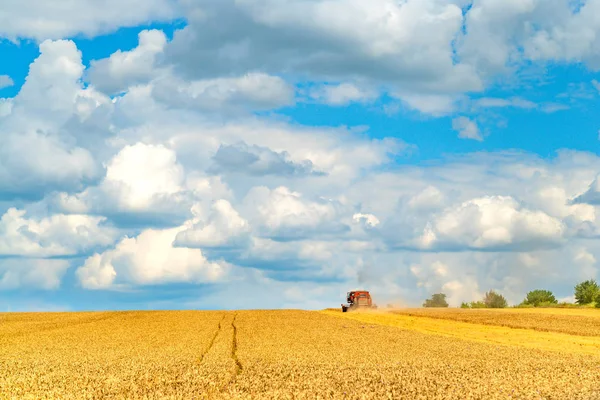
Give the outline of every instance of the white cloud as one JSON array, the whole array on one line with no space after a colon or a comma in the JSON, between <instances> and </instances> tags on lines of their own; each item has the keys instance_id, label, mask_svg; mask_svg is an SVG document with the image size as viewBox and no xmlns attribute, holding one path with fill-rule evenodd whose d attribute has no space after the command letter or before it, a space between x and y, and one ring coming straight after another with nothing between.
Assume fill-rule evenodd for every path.
<instances>
[{"instance_id":1,"label":"white cloud","mask_svg":"<svg viewBox=\"0 0 600 400\"><path fill-rule=\"evenodd\" d=\"M145 30L139 33L139 43L137 47L130 51L124 51L118 50L108 58L99 60L92 60L88 72L88 80L99 90L112 94L120 92L125 90L129 87L137 84L146 83L153 79L161 72L156 65L156 59L163 51L167 43L166 35L161 30Z\"/></svg>"},{"instance_id":2,"label":"white cloud","mask_svg":"<svg viewBox=\"0 0 600 400\"><path fill-rule=\"evenodd\" d=\"M100 107L107 100L90 89L83 89L80 78L84 68L81 62L81 55L72 41L45 41L40 46L40 56L31 64L29 74L19 93L11 102L9 111L5 113L0 128L4 138L0 147L0 189L17 196L34 197L39 196L39 192L48 191L54 188L66 190L77 188L98 177L100 170L91 152L87 148L78 146L76 137L64 126L68 121L83 120L90 114L87 108L92 101L92 107Z\"/></svg>"},{"instance_id":3,"label":"white cloud","mask_svg":"<svg viewBox=\"0 0 600 400\"><path fill-rule=\"evenodd\" d=\"M570 62L585 62L591 69L600 68L600 59L597 55L600 42L594 33L600 31L600 21L597 17L600 6L600 1L592 0L585 2L580 9L576 11L570 8L570 1L541 1L537 0L519 1L492 1L475 1L466 18L466 35L462 38L458 53L464 62L475 65L481 71L487 70L489 74L503 70L509 66L516 66L524 60L535 61L551 61L560 60Z\"/></svg>"},{"instance_id":4,"label":"white cloud","mask_svg":"<svg viewBox=\"0 0 600 400\"><path fill-rule=\"evenodd\" d=\"M260 69L273 75L283 71L308 77L313 82L349 82L358 80L367 83L361 91L349 84L325 86L316 97L337 105L364 97L360 92L383 86L403 100L408 107L427 114L444 115L456 110L456 96L480 91L501 77L528 66L531 61L542 64L548 61L586 62L591 69L600 66L597 49L600 44L594 33L600 31L600 22L596 17L600 1L590 0L576 12L570 8L567 1L475 1L463 16L464 1L412 0L399 3L389 0L366 1L348 0L296 1L251 0L239 1L226 0L200 6L188 2L189 25L175 35L173 42L167 46L166 53L180 73L193 78L213 78L219 75L239 75ZM511 106L526 109L537 108L531 101L516 98L508 100L511 104L497 104L491 106ZM223 28L222 20L231 22ZM210 40L217 35L221 41ZM542 108L547 111L552 108L547 105Z\"/></svg>"},{"instance_id":5,"label":"white cloud","mask_svg":"<svg viewBox=\"0 0 600 400\"><path fill-rule=\"evenodd\" d=\"M108 164L104 184L108 191L114 188L119 194L118 201L123 208L138 209L149 208L155 196L176 194L180 190L184 177L183 168L177 162L175 152L161 145L156 146L139 143L132 146L125 146Z\"/></svg>"},{"instance_id":6,"label":"white cloud","mask_svg":"<svg viewBox=\"0 0 600 400\"><path fill-rule=\"evenodd\" d=\"M265 110L293 105L295 100L294 87L280 77L256 71L246 71L236 77L217 77L210 79L186 79L181 77L171 65L166 64L164 51L167 45L167 38L164 32L159 30L144 30L138 34L138 46L130 51L117 51L107 58L92 61L87 78L94 87L109 94L124 92L136 86L146 86L156 100L171 107L225 114L251 110Z\"/></svg>"},{"instance_id":7,"label":"white cloud","mask_svg":"<svg viewBox=\"0 0 600 400\"><path fill-rule=\"evenodd\" d=\"M479 89L482 85L476 73L467 64L454 64L451 44L462 25L462 11L456 4L433 0L398 3L391 0L364 2L355 0L307 2L295 1L227 1L205 4L202 8L190 3L188 12L190 25L177 34L165 52L187 76L208 77L223 73L236 75L259 68L268 73L285 70L311 75L319 80L349 81L356 77L377 81L395 82L410 90L425 90L440 93ZM222 32L222 41L213 41L209 32ZM194 66L203 64L206 68L199 69ZM223 20L229 21L226 27L222 24Z\"/></svg>"},{"instance_id":8,"label":"white cloud","mask_svg":"<svg viewBox=\"0 0 600 400\"><path fill-rule=\"evenodd\" d=\"M323 173L316 170L310 160L304 160L301 162L295 162L290 159L290 154L286 151L278 153L266 147L258 146L249 146L242 142L232 145L228 145L222 144L217 151L213 158L214 164L210 167L209 171L219 173L238 173L259 176L274 175L289 176L322 175Z\"/></svg>"},{"instance_id":9,"label":"white cloud","mask_svg":"<svg viewBox=\"0 0 600 400\"><path fill-rule=\"evenodd\" d=\"M481 134L478 126L476 122L466 117L462 117L453 118L452 123L452 128L459 133L458 137L465 139L471 139L479 141L483 141L483 138Z\"/></svg>"},{"instance_id":10,"label":"white cloud","mask_svg":"<svg viewBox=\"0 0 600 400\"><path fill-rule=\"evenodd\" d=\"M294 101L294 88L279 77L261 73L248 73L235 78L220 78L188 81L171 76L166 76L154 82L153 95L160 101L173 106L214 112L237 111L248 109L253 110L265 110L293 105Z\"/></svg>"},{"instance_id":11,"label":"white cloud","mask_svg":"<svg viewBox=\"0 0 600 400\"><path fill-rule=\"evenodd\" d=\"M370 227L374 227L380 224L379 220L375 215L369 214L356 213L352 217L354 221L359 222L363 222L366 226Z\"/></svg>"},{"instance_id":12,"label":"white cloud","mask_svg":"<svg viewBox=\"0 0 600 400\"><path fill-rule=\"evenodd\" d=\"M56 39L74 36L80 34L91 36L108 33L122 27L132 27L150 21L169 21L178 15L177 3L170 0L137 0L124 2L117 0L110 0L99 2L92 0L69 0L58 3L51 3L41 0L4 0L3 5L3 12L0 16L0 36L12 40L20 38L33 39L40 41L47 39Z\"/></svg>"},{"instance_id":13,"label":"white cloud","mask_svg":"<svg viewBox=\"0 0 600 400\"><path fill-rule=\"evenodd\" d=\"M6 75L0 75L0 89L7 88L5 87L10 87L14 85L14 82L10 76Z\"/></svg>"},{"instance_id":14,"label":"white cloud","mask_svg":"<svg viewBox=\"0 0 600 400\"><path fill-rule=\"evenodd\" d=\"M201 250L173 247L173 241L182 228L174 228L163 230L144 230L140 235L132 238L128 237L119 242L114 249L95 254L87 259L83 265L77 269L76 274L82 287L90 289L116 289L129 287L133 285L151 285L182 282L195 283L209 283L219 281L225 277L228 271L228 266L214 262L207 261Z\"/></svg>"},{"instance_id":15,"label":"white cloud","mask_svg":"<svg viewBox=\"0 0 600 400\"><path fill-rule=\"evenodd\" d=\"M212 206L211 214L205 220L197 208L192 209L195 215L194 219L185 224L187 229L178 233L175 239L175 245L181 247L199 248L208 247L241 246L249 239L250 227L247 221L243 219L227 200L222 199L215 202Z\"/></svg>"},{"instance_id":16,"label":"white cloud","mask_svg":"<svg viewBox=\"0 0 600 400\"><path fill-rule=\"evenodd\" d=\"M160 214L170 214L189 210L190 203L184 192L185 177L183 168L177 161L175 152L162 145L148 145L141 142L134 145L125 146L107 163L105 176L98 186L90 186L82 192L72 195L61 193L53 200L59 209L68 212L100 213L106 215L113 215L121 213L141 214L148 213L156 218ZM178 225L176 220L173 225Z\"/></svg>"},{"instance_id":17,"label":"white cloud","mask_svg":"<svg viewBox=\"0 0 600 400\"><path fill-rule=\"evenodd\" d=\"M0 262L0 289L4 290L27 289L31 289L54 290L59 289L63 277L69 267L69 262L65 260L41 259L2 259Z\"/></svg>"},{"instance_id":18,"label":"white cloud","mask_svg":"<svg viewBox=\"0 0 600 400\"><path fill-rule=\"evenodd\" d=\"M530 250L538 248L553 247L562 244L565 228L561 221L542 212L529 210L523 207L513 198L504 196L495 196L469 200L456 207L448 209L436 217L428 224L418 242L418 246L425 249L458 248L466 248L474 250Z\"/></svg>"},{"instance_id":19,"label":"white cloud","mask_svg":"<svg viewBox=\"0 0 600 400\"><path fill-rule=\"evenodd\" d=\"M263 236L279 238L291 238L345 232L350 228L338 221L339 204L324 199L305 199L300 193L292 191L286 187L279 187L271 190L266 187L253 187L244 200L244 208L256 214L249 220L251 224L257 228Z\"/></svg>"},{"instance_id":20,"label":"white cloud","mask_svg":"<svg viewBox=\"0 0 600 400\"><path fill-rule=\"evenodd\" d=\"M341 128L329 128L307 127L253 118L233 121L225 124L207 124L203 120L181 127L171 138L172 147L176 150L180 159L193 159L196 167L209 168L214 162L213 158L221 146L234 146L235 152L250 153L244 156L254 158L258 156L257 164L248 166L247 173L260 171L273 172L272 168L266 168L284 161L286 165L283 171L307 170L308 161L312 164L312 168L320 173L314 176L313 184L319 185L344 184L359 174L361 170L370 169L388 162L392 156L401 155L411 147L401 141L391 138L370 140L347 129ZM329 179L320 180L322 171ZM246 144L240 147L234 144L242 142Z\"/></svg>"},{"instance_id":21,"label":"white cloud","mask_svg":"<svg viewBox=\"0 0 600 400\"><path fill-rule=\"evenodd\" d=\"M407 204L411 208L415 210L434 210L438 209L444 205L446 200L445 196L439 189L434 186L428 186L410 199Z\"/></svg>"},{"instance_id":22,"label":"white cloud","mask_svg":"<svg viewBox=\"0 0 600 400\"><path fill-rule=\"evenodd\" d=\"M333 84L327 84L319 86L310 90L310 97L320 102L334 106L343 106L355 102L368 102L376 99L379 95L376 90L369 88L363 88L359 87L354 84L345 82L347 83Z\"/></svg>"},{"instance_id":23,"label":"white cloud","mask_svg":"<svg viewBox=\"0 0 600 400\"><path fill-rule=\"evenodd\" d=\"M118 235L115 229L101 225L107 219L103 217L92 217L85 215L55 215L39 219L25 218L26 211L11 208L0 218L0 231L3 235L0 239L0 255L11 256L45 257L54 256L68 256L81 254L98 247L105 247L111 245Z\"/></svg>"},{"instance_id":24,"label":"white cloud","mask_svg":"<svg viewBox=\"0 0 600 400\"><path fill-rule=\"evenodd\" d=\"M399 98L411 109L415 110L438 117L451 114L457 110L457 104L462 98L450 95L423 94L407 93L408 94L400 93L396 93L394 96Z\"/></svg>"}]
</instances>

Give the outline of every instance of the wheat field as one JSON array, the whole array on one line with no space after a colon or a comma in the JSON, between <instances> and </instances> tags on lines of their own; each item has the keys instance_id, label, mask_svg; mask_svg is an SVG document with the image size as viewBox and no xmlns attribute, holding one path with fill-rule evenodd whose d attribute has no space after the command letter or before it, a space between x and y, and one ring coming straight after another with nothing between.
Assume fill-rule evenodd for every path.
<instances>
[{"instance_id":1,"label":"wheat field","mask_svg":"<svg viewBox=\"0 0 600 400\"><path fill-rule=\"evenodd\" d=\"M397 314L442 319L483 324L505 326L515 328L521 328L564 333L577 335L600 336L600 310L592 309L562 309L558 308L518 309L446 309L425 308L421 309L402 309L390 311Z\"/></svg>"},{"instance_id":2,"label":"wheat field","mask_svg":"<svg viewBox=\"0 0 600 400\"><path fill-rule=\"evenodd\" d=\"M456 310L444 310L424 316L407 315L414 311L341 313L337 310L312 311L290 310L258 310L252 311L167 311L75 313L0 313L0 399L379 399L600 399L600 334L585 323L574 322L566 333L562 321L551 331L557 313L514 310L522 317L533 315L527 328L506 326L509 312L490 314L482 322L480 310L465 310L458 321ZM560 310L561 317L579 322L577 310ZM589 318L599 321L598 314L589 314Z\"/></svg>"}]
</instances>

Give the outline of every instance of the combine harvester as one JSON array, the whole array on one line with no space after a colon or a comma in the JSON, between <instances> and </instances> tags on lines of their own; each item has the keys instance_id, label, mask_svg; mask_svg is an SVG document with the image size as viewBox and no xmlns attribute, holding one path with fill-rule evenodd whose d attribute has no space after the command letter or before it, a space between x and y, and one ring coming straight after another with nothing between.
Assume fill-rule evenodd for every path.
<instances>
[{"instance_id":1,"label":"combine harvester","mask_svg":"<svg viewBox=\"0 0 600 400\"><path fill-rule=\"evenodd\" d=\"M347 304L341 304L342 312L347 312L348 310L367 309L376 309L377 307L372 301L369 291L363 290L355 290L353 291L347 292Z\"/></svg>"}]
</instances>

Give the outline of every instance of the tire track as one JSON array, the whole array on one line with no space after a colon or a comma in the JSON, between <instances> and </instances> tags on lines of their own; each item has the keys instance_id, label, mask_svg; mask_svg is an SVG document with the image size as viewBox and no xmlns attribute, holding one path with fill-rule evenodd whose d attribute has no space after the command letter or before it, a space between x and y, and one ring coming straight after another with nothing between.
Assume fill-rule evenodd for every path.
<instances>
[{"instance_id":1,"label":"tire track","mask_svg":"<svg viewBox=\"0 0 600 400\"><path fill-rule=\"evenodd\" d=\"M220 321L219 321L217 330L209 343L209 345L206 349L201 355L200 357L199 364L201 364L206 356L210 351L213 347L216 340L219 334L221 333L222 329L222 324L226 317L225 313Z\"/></svg>"},{"instance_id":2,"label":"tire track","mask_svg":"<svg viewBox=\"0 0 600 400\"><path fill-rule=\"evenodd\" d=\"M243 367L237 356L237 328L235 324L235 321L237 317L237 313L236 313L232 321L233 332L232 345L232 349L231 356L234 361L236 365L236 369L235 373L234 378L243 370Z\"/></svg>"},{"instance_id":3,"label":"tire track","mask_svg":"<svg viewBox=\"0 0 600 400\"><path fill-rule=\"evenodd\" d=\"M231 351L230 356L233 361L235 365L235 369L232 374L228 382L221 388L220 392L223 392L236 381L237 377L242 371L243 367L237 355L238 343L237 331L237 327L235 323L237 317L237 313L235 313L231 323L232 330L232 334Z\"/></svg>"}]
</instances>

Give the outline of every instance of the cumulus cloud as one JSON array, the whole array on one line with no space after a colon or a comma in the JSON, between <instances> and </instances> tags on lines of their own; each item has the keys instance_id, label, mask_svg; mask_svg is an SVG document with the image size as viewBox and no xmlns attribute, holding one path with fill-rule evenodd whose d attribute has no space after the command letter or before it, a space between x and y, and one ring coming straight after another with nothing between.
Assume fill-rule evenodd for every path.
<instances>
[{"instance_id":1,"label":"cumulus cloud","mask_svg":"<svg viewBox=\"0 0 600 400\"><path fill-rule=\"evenodd\" d=\"M64 260L46 259L0 259L0 289L5 290L30 289L53 290L59 289L63 277L70 265L68 261Z\"/></svg>"},{"instance_id":2,"label":"cumulus cloud","mask_svg":"<svg viewBox=\"0 0 600 400\"><path fill-rule=\"evenodd\" d=\"M238 213L227 200L217 200L212 206L211 214L204 220L200 210L196 207L192 208L195 218L185 224L187 229L183 230L177 234L174 244L179 247L201 248L208 247L220 247L243 246L245 242L249 239L250 227L247 221L243 218Z\"/></svg>"},{"instance_id":3,"label":"cumulus cloud","mask_svg":"<svg viewBox=\"0 0 600 400\"><path fill-rule=\"evenodd\" d=\"M182 167L177 163L175 152L161 145L156 146L139 143L132 146L126 146L112 159L107 166L106 176L103 185L116 191L119 193L118 204L126 208L137 209L148 208L156 196L173 194L179 192L184 177Z\"/></svg>"},{"instance_id":4,"label":"cumulus cloud","mask_svg":"<svg viewBox=\"0 0 600 400\"><path fill-rule=\"evenodd\" d=\"M153 94L158 100L172 106L216 112L251 110L267 110L292 105L294 101L294 88L280 77L259 73L249 73L235 78L221 78L187 81L177 77L169 76L159 79L154 83Z\"/></svg>"},{"instance_id":5,"label":"cumulus cloud","mask_svg":"<svg viewBox=\"0 0 600 400\"><path fill-rule=\"evenodd\" d=\"M458 117L452 120L452 128L459 133L458 138L469 139L480 141L484 140L483 139L478 126L476 122L466 117Z\"/></svg>"},{"instance_id":6,"label":"cumulus cloud","mask_svg":"<svg viewBox=\"0 0 600 400\"><path fill-rule=\"evenodd\" d=\"M122 148L106 165L106 175L99 185L89 187L82 192L72 195L61 193L53 198L54 203L61 211L76 213L91 213L111 216L116 223L145 225L149 221L153 220L159 224L169 224L174 227L184 221L191 205L191 199L185 188L185 177L183 168L177 161L175 152L162 145L150 145L142 143L137 143Z\"/></svg>"},{"instance_id":7,"label":"cumulus cloud","mask_svg":"<svg viewBox=\"0 0 600 400\"><path fill-rule=\"evenodd\" d=\"M418 247L425 249L441 249L466 248L472 250L530 250L538 248L551 247L561 244L565 228L561 221L542 212L526 209L514 199L506 196L489 197L473 199L447 210L433 219L424 230L418 242Z\"/></svg>"},{"instance_id":8,"label":"cumulus cloud","mask_svg":"<svg viewBox=\"0 0 600 400\"><path fill-rule=\"evenodd\" d=\"M261 158L260 162L249 166L251 171L260 170L265 165L281 164L283 157L288 165L282 166L284 171L289 171L292 162L295 170L307 169L310 161L316 173L310 175L317 180L321 180L323 172L329 179L319 182L313 181L313 185L341 185L355 177L363 171L387 164L394 158L408 153L412 147L397 138L371 139L345 128L308 127L252 118L234 121L224 124L214 124L202 125L203 121L198 121L201 127L192 123L184 125L170 139L173 148L177 153L179 159L192 161L196 167L215 167L213 158L221 146L236 146L236 149L226 149L240 157L239 150L247 148L234 145L243 142L248 146L247 151ZM243 158L253 159L254 156L245 154ZM248 185L248 178L239 184ZM273 169L269 168L263 171L271 173ZM260 181L255 182L260 185Z\"/></svg>"},{"instance_id":9,"label":"cumulus cloud","mask_svg":"<svg viewBox=\"0 0 600 400\"><path fill-rule=\"evenodd\" d=\"M291 160L288 151L278 153L268 148L254 145L249 147L246 143L241 142L233 145L221 145L213 158L214 165L208 170L215 173L223 173L234 172L260 176L271 175L294 176L315 175L317 176L325 174L317 171L310 160L304 160L300 162L295 162Z\"/></svg>"},{"instance_id":10,"label":"cumulus cloud","mask_svg":"<svg viewBox=\"0 0 600 400\"><path fill-rule=\"evenodd\" d=\"M106 218L102 217L93 217L86 215L58 215L37 219L25 217L26 211L10 207L0 220L0 231L2 235L0 239L0 255L7 256L47 257L54 256L69 256L81 254L99 247L105 247L111 245L117 237L117 232L114 228L104 225Z\"/></svg>"},{"instance_id":11,"label":"cumulus cloud","mask_svg":"<svg viewBox=\"0 0 600 400\"><path fill-rule=\"evenodd\" d=\"M409 199L407 204L412 210L423 211L434 211L444 206L447 200L445 195L435 186L429 185L421 191Z\"/></svg>"},{"instance_id":12,"label":"cumulus cloud","mask_svg":"<svg viewBox=\"0 0 600 400\"><path fill-rule=\"evenodd\" d=\"M484 1L474 2L466 17L465 24L467 33L462 37L459 52L463 61L477 66L478 70L493 73L517 66L524 60L531 61L548 61L561 60L569 62L585 62L591 69L599 68L598 48L600 42L592 32L597 32L600 28L600 24L597 18L600 2L596 0L592 0L583 3L580 8L575 9L570 6L578 2L556 1L547 2L537 1Z\"/></svg>"},{"instance_id":13,"label":"cumulus cloud","mask_svg":"<svg viewBox=\"0 0 600 400\"><path fill-rule=\"evenodd\" d=\"M172 107L223 114L272 109L293 105L295 100L295 92L293 86L280 77L257 71L246 71L236 77L217 77L210 79L186 79L178 75L172 66L166 63L164 51L167 45L167 38L164 31L156 30L143 30L138 36L138 46L129 51L118 50L105 59L93 60L87 74L87 80L99 90L111 94L125 92L131 87L147 85L155 100Z\"/></svg>"},{"instance_id":14,"label":"cumulus cloud","mask_svg":"<svg viewBox=\"0 0 600 400\"><path fill-rule=\"evenodd\" d=\"M374 82L390 82L409 91L428 92L432 94L453 93L480 89L483 85L476 72L468 65L453 60L452 42L462 26L462 11L458 5L434 0L398 3L391 0L364 2L354 0L309 2L291 1L234 1L205 2L202 6L188 3L189 25L175 34L172 42L165 51L167 56L184 75L193 78L212 78L218 75L239 75L259 68L268 73L277 73L283 70L311 76L316 81L351 81L356 78ZM341 89L348 94L349 87L336 88L338 99ZM212 37L223 38L217 42Z\"/></svg>"},{"instance_id":15,"label":"cumulus cloud","mask_svg":"<svg viewBox=\"0 0 600 400\"><path fill-rule=\"evenodd\" d=\"M207 261L200 249L177 248L173 246L173 242L182 228L175 228L163 230L145 230L136 237L128 237L119 242L114 248L101 253L97 253L86 259L84 264L76 270L76 276L83 287L89 289L120 289L137 285L152 285L183 282L190 283L212 283L217 282L225 277L228 271L227 265Z\"/></svg>"},{"instance_id":16,"label":"cumulus cloud","mask_svg":"<svg viewBox=\"0 0 600 400\"><path fill-rule=\"evenodd\" d=\"M91 36L108 33L122 27L129 27L152 21L168 21L179 15L176 2L169 0L140 0L124 2L116 0L110 0L100 3L93 0L69 1L58 4L37 0L8 0L3 3L3 12L0 16L0 36L12 40L22 38L42 41L46 39L57 39L74 36L80 34Z\"/></svg>"},{"instance_id":17,"label":"cumulus cloud","mask_svg":"<svg viewBox=\"0 0 600 400\"><path fill-rule=\"evenodd\" d=\"M356 213L352 217L354 221L362 223L366 226L369 227L374 227L380 224L379 220L375 215L371 214Z\"/></svg>"},{"instance_id":18,"label":"cumulus cloud","mask_svg":"<svg viewBox=\"0 0 600 400\"><path fill-rule=\"evenodd\" d=\"M89 70L87 72L87 79L99 90L111 94L117 93L125 90L129 87L134 85L148 82L157 76L160 72L156 65L156 59L163 51L167 43L166 35L161 30L144 30L138 34L139 42L137 47L129 51L124 51L118 50L108 58L99 60L92 60Z\"/></svg>"},{"instance_id":19,"label":"cumulus cloud","mask_svg":"<svg viewBox=\"0 0 600 400\"><path fill-rule=\"evenodd\" d=\"M340 234L349 230L348 226L338 221L340 205L335 202L324 199L312 199L303 197L300 193L293 191L286 187L279 187L272 190L266 187L253 187L244 200L244 206L248 213L252 213L251 224L256 227L260 235L281 240L331 234Z\"/></svg>"},{"instance_id":20,"label":"cumulus cloud","mask_svg":"<svg viewBox=\"0 0 600 400\"><path fill-rule=\"evenodd\" d=\"M477 1L470 4L464 1L412 0L400 3L389 0L379 0L365 3L356 0L336 1L235 1L205 2L201 5L186 2L189 25L175 34L173 42L164 50L179 72L190 78L213 78L219 75L238 75L259 69L272 74L284 71L307 77L312 81L337 82L365 81L367 89L358 89L350 84L327 85L315 92L318 99L336 105L365 97L365 90L372 93L375 87L383 86L400 98L408 107L429 114L444 115L456 110L457 95L481 91L496 78L527 67L532 63L544 64L549 61L585 62L593 70L600 65L596 49L599 45L593 33L600 29L596 16L600 2L592 0L575 11L567 1L542 2L538 1ZM526 109L535 109L533 102L516 98L509 101L511 106ZM222 20L231 22L223 27Z\"/></svg>"},{"instance_id":21,"label":"cumulus cloud","mask_svg":"<svg viewBox=\"0 0 600 400\"><path fill-rule=\"evenodd\" d=\"M98 178L100 174L100 168L89 149L77 145L77 137L71 134L65 125L71 119L85 119L88 113L86 108L91 99L97 106L109 101L90 89L83 89L80 79L84 68L81 62L81 55L72 41L45 41L40 46L40 56L31 64L28 77L17 96L12 100L10 110L3 115L0 131L4 138L0 147L0 189L6 196L35 197L55 189L70 190L79 188Z\"/></svg>"}]
</instances>

